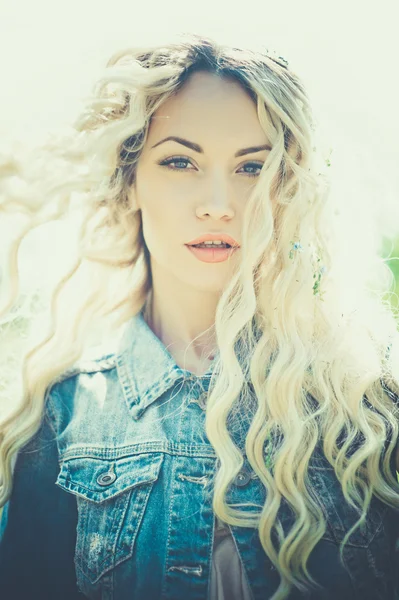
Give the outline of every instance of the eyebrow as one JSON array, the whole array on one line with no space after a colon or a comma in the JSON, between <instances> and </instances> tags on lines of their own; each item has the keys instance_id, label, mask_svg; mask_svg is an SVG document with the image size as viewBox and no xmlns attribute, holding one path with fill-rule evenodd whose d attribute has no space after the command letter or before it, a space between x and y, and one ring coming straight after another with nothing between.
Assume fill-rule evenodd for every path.
<instances>
[{"instance_id":1,"label":"eyebrow","mask_svg":"<svg viewBox=\"0 0 399 600\"><path fill-rule=\"evenodd\" d=\"M169 141L174 141L187 147L199 153L204 153L204 150L197 144L188 140L175 136L169 136L156 143L152 148L154 148L163 143ZM258 146L254 146L246 148L241 149L236 152L234 156L239 157L247 154L252 153L258 152L264 150L271 150L271 147L268 145L262 145Z\"/></svg>"}]
</instances>

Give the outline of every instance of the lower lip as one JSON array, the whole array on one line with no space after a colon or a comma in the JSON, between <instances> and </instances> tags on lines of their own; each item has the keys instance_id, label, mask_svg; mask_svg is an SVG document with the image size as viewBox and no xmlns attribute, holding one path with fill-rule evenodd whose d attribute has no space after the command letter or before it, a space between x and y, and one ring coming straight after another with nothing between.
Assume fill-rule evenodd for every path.
<instances>
[{"instance_id":1,"label":"lower lip","mask_svg":"<svg viewBox=\"0 0 399 600\"><path fill-rule=\"evenodd\" d=\"M228 259L239 247L221 248L198 248L193 246L187 245L187 247L197 258L203 262L211 263L215 263L222 262Z\"/></svg>"}]
</instances>

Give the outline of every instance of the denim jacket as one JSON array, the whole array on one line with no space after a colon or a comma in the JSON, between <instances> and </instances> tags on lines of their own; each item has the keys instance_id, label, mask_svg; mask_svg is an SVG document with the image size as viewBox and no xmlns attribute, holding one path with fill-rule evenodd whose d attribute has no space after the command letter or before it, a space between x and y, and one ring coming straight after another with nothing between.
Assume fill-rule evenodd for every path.
<instances>
[{"instance_id":1,"label":"denim jacket","mask_svg":"<svg viewBox=\"0 0 399 600\"><path fill-rule=\"evenodd\" d=\"M76 600L86 598L108 600L204 600L208 599L215 519L212 507L212 480L217 464L217 458L204 430L205 409L204 394L208 389L213 366L201 377L179 367L140 313L130 320L118 350L80 360L52 385L48 394L43 421L39 431L17 455L12 494L3 511L0 529L0 587L3 600ZM399 556L396 550L399 525L399 514L373 497L365 526L353 533L344 551L345 566L339 560L338 544L359 516L346 503L334 471L319 448L310 461L309 475L320 497L327 522L326 532L307 560L309 572L324 589L307 594L294 587L288 599L335 600L394 600L399 598ZM231 532L254 600L267 600L276 590L280 580L278 573L264 552L255 528L230 526ZM227 502L264 505L265 489L244 456L244 466L227 492ZM241 414L238 426L230 429L234 439L242 448L249 423L247 415ZM283 501L278 515L287 534L295 518L287 502Z\"/></svg>"}]
</instances>

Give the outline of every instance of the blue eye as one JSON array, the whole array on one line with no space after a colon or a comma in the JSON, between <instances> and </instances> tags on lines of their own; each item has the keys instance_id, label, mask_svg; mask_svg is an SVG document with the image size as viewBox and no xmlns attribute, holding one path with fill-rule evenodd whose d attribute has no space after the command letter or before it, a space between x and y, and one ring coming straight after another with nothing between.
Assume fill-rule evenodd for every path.
<instances>
[{"instance_id":1,"label":"blue eye","mask_svg":"<svg viewBox=\"0 0 399 600\"><path fill-rule=\"evenodd\" d=\"M260 172L262 168L263 164L247 162L242 168L248 167L249 165L252 169L253 168L259 169L259 172L255 173L249 173L247 172L246 174L251 177L255 177L259 176Z\"/></svg>"},{"instance_id":2,"label":"blue eye","mask_svg":"<svg viewBox=\"0 0 399 600\"><path fill-rule=\"evenodd\" d=\"M189 159L182 157L172 157L168 159L166 159L158 163L162 166L166 166L171 170L176 171L180 171L189 170L187 169L183 169L171 167L169 165L173 164L182 163L186 163L186 167L188 162L189 163L190 163Z\"/></svg>"},{"instance_id":3,"label":"blue eye","mask_svg":"<svg viewBox=\"0 0 399 600\"><path fill-rule=\"evenodd\" d=\"M157 164L161 166L166 166L169 170L177 172L189 171L193 169L171 167L170 165L174 164L175 165L179 163L183 163L187 168L187 163L192 164L188 158L176 156L177 157L173 157L163 160ZM246 175L250 177L258 177L262 168L263 163L247 162L242 168L248 167L260 170L257 173L245 172Z\"/></svg>"}]
</instances>

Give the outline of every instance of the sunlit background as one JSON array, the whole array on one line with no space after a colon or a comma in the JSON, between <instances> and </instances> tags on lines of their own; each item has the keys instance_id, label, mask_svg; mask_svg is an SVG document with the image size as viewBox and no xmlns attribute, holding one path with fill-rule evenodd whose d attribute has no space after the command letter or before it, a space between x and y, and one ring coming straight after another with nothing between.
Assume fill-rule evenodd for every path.
<instances>
[{"instance_id":1,"label":"sunlit background","mask_svg":"<svg viewBox=\"0 0 399 600\"><path fill-rule=\"evenodd\" d=\"M91 88L112 53L120 48L168 39L168 35L186 31L213 36L222 41L236 45L260 44L287 58L291 67L304 81L313 104L319 128L323 132L335 189L341 191L350 202L353 215L353 227L364 231L364 245L374 234L383 232L386 240L383 252L397 256L399 229L399 190L398 145L399 121L397 117L399 38L397 31L399 0L383 0L377 3L341 0L329 3L318 0L273 2L262 1L242 2L154 2L74 0L63 3L40 0L29 2L3 0L0 10L0 65L2 77L0 124L1 146L7 147L8 140L19 141L30 148L41 142L49 131L60 131L74 120ZM62 258L63 236L69 233L60 223L43 226L28 236L23 248L20 265L26 286L47 284ZM11 232L0 223L0 235L5 236ZM39 256L42 267L39 271L31 265L38 264ZM390 265L395 271L398 262L390 261ZM344 243L351 234L343 231Z\"/></svg>"}]
</instances>

